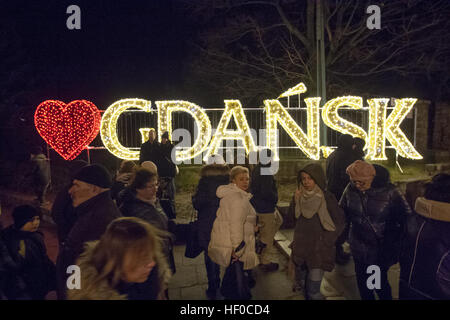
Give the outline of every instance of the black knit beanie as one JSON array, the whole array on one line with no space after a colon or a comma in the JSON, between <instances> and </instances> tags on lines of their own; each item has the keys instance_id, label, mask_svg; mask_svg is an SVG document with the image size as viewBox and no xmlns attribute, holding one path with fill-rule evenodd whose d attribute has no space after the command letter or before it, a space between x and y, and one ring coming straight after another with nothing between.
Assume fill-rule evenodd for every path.
<instances>
[{"instance_id":1,"label":"black knit beanie","mask_svg":"<svg viewBox=\"0 0 450 320\"><path fill-rule=\"evenodd\" d=\"M32 220L35 216L39 216L40 218L40 212L35 208L31 206L27 205L23 205L15 208L12 214L14 221L14 225L16 229L20 229L28 222Z\"/></svg>"},{"instance_id":2,"label":"black knit beanie","mask_svg":"<svg viewBox=\"0 0 450 320\"><path fill-rule=\"evenodd\" d=\"M112 184L112 179L110 173L102 165L96 164L86 166L81 169L75 174L73 178L77 180L97 186L103 188L111 188Z\"/></svg>"}]
</instances>

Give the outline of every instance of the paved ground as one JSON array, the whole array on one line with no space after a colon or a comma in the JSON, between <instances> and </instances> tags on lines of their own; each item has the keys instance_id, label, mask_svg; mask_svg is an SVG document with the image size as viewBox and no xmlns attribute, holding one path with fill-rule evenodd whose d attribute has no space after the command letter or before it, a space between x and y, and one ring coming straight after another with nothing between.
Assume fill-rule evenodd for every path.
<instances>
[{"instance_id":1,"label":"paved ground","mask_svg":"<svg viewBox=\"0 0 450 320\"><path fill-rule=\"evenodd\" d=\"M174 250L177 273L174 275L169 284L169 295L172 300L206 300L207 277L204 262L203 253L195 259L191 259L184 257L185 245L177 245ZM292 292L292 283L287 274L287 265L288 259L283 256L279 250L274 249L272 253L274 261L280 262L280 270L270 273L264 273L257 267L253 273L257 282L255 287L252 289L253 299L274 300L278 299L283 300L291 299L299 300L304 298L300 295ZM56 227L52 222L48 215L44 215L40 228L44 235L48 255L55 263L58 251L58 244L56 234ZM13 221L11 215L11 207L3 202L3 209L0 215L0 223L5 227L9 226ZM15 194L9 194L10 199L6 202L10 204L14 202L32 204L32 197L17 193ZM56 299L55 295L53 291L47 297L47 299ZM0 197L2 194L2 190L0 190Z\"/></svg>"},{"instance_id":2,"label":"paved ground","mask_svg":"<svg viewBox=\"0 0 450 320\"><path fill-rule=\"evenodd\" d=\"M321 293L325 296L327 300L360 300L359 289L358 291L355 274L353 258L345 265L336 265L332 272L325 272L321 287ZM285 229L278 232L275 238L278 250L286 257L290 255L291 251L288 247L293 238L294 229ZM398 287L400 271L398 263L389 269L388 274L388 279L392 289L392 294L394 299L398 299ZM350 252L347 242L344 246L346 252Z\"/></svg>"},{"instance_id":3,"label":"paved ground","mask_svg":"<svg viewBox=\"0 0 450 320\"><path fill-rule=\"evenodd\" d=\"M172 279L169 285L169 297L174 300L206 300L207 279L203 253L194 259L184 257L185 245L175 246L175 260L177 268L177 272ZM260 300L303 300L304 297L292 291L292 281L288 278L287 271L288 260L276 249L272 252L273 260L279 262L280 266L278 271L269 273L265 273L257 267L253 272L254 277L256 280L256 285L252 290L253 299ZM224 270L221 270L223 275Z\"/></svg>"},{"instance_id":4,"label":"paved ground","mask_svg":"<svg viewBox=\"0 0 450 320\"><path fill-rule=\"evenodd\" d=\"M288 275L288 258L290 254L289 245L293 237L293 229L279 231L275 239L277 244L272 253L272 260L280 264L279 270L271 273L265 273L257 267L253 272L257 285L252 289L253 299L262 300L304 300L303 296L292 291L292 281ZM203 257L203 253L195 259L184 258L185 245L177 245L174 252L177 271L169 284L169 297L174 300L206 300L207 280ZM326 272L322 283L321 292L328 300L356 300L360 299L356 283L352 259L347 265L343 266L336 265L335 269L331 272ZM55 262L58 249L56 233L56 228L48 216L44 216L40 229L44 233L47 250L50 258ZM398 299L398 288L399 268L396 264L390 270L388 276L393 292L394 299ZM13 222L10 213L10 207L3 206L3 211L0 215L0 221L5 228ZM29 197L18 195L21 203L31 203L33 199ZM50 293L47 299L55 299L54 293Z\"/></svg>"}]
</instances>

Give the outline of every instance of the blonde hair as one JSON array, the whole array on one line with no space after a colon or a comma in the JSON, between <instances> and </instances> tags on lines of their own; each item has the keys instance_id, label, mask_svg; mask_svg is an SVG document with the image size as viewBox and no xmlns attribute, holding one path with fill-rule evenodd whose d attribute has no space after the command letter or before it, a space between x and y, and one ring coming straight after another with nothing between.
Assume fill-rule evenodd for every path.
<instances>
[{"instance_id":1,"label":"blonde hair","mask_svg":"<svg viewBox=\"0 0 450 320\"><path fill-rule=\"evenodd\" d=\"M118 169L119 174L126 173L132 173L136 170L137 166L135 162L131 160L123 160L121 163L119 170Z\"/></svg>"},{"instance_id":2,"label":"blonde hair","mask_svg":"<svg viewBox=\"0 0 450 320\"><path fill-rule=\"evenodd\" d=\"M143 163L142 161L141 168L144 168L156 174L157 174L157 167L154 162L150 161L144 161Z\"/></svg>"},{"instance_id":3,"label":"blonde hair","mask_svg":"<svg viewBox=\"0 0 450 320\"><path fill-rule=\"evenodd\" d=\"M234 180L238 174L245 173L249 174L249 172L248 168L241 166L236 166L232 168L230 172L230 181Z\"/></svg>"},{"instance_id":4,"label":"blonde hair","mask_svg":"<svg viewBox=\"0 0 450 320\"><path fill-rule=\"evenodd\" d=\"M116 219L109 224L105 232L96 245L89 262L96 268L98 275L88 286L96 287L96 285L106 279L110 286L114 288L120 281L124 273L124 265L125 257L130 255L134 263L148 257L153 258L160 267L162 262L161 256L162 256L160 245L160 231L145 221L135 217L122 217Z\"/></svg>"}]
</instances>

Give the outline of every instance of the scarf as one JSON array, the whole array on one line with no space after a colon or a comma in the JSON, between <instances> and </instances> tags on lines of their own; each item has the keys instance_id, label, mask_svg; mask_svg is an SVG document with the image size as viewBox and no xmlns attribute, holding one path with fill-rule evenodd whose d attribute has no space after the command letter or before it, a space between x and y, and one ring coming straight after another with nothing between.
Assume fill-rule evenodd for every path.
<instances>
[{"instance_id":1,"label":"scarf","mask_svg":"<svg viewBox=\"0 0 450 320\"><path fill-rule=\"evenodd\" d=\"M325 197L321 189L316 185L312 191L308 191L302 186L300 186L300 190L301 194L299 198L296 202L295 211L295 217L298 219L301 215L307 219L310 219L317 213L322 226L325 230L330 231L335 231L336 228L332 219L327 209Z\"/></svg>"}]
</instances>

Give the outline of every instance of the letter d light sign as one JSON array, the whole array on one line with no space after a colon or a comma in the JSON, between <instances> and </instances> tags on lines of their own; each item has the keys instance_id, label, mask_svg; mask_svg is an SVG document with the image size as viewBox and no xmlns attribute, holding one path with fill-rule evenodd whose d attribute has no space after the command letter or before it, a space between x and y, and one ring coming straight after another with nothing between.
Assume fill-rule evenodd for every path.
<instances>
[{"instance_id":1,"label":"letter d light sign","mask_svg":"<svg viewBox=\"0 0 450 320\"><path fill-rule=\"evenodd\" d=\"M152 101L141 99L122 99L109 106L101 117L99 111L93 103L85 100L78 100L66 104L60 101L48 100L41 103L35 112L35 124L38 132L48 144L66 160L72 160L91 143L99 131L105 148L120 159L139 160L139 151L125 146L119 141L117 123L121 114L132 110L147 113L157 112L157 124L159 139L166 130L171 140L173 128L172 116L174 112L184 112L192 117L198 131L195 141L186 149L176 149L176 161L189 160L205 152L205 159L216 152L224 140L237 140L242 142L247 154L261 147L268 147L274 151L275 159L278 158L277 131L279 123L301 151L308 157L315 160L320 159L320 150L326 158L331 149L326 146L320 146L320 117L326 126L338 132L358 137L366 141L368 160L387 160L385 152L387 140L400 156L409 159L423 159L400 128L401 123L412 109L417 100L413 98L396 99L394 109L387 115L389 98L368 99L368 108L363 108L363 97L351 96L343 96L327 101L320 112L320 97L304 98L307 114L307 127L306 132L298 125L278 99L264 100L267 146L256 146L240 100L225 100L225 108L213 137L211 122L204 109L194 103L179 100L155 101L156 108L152 108ZM369 111L369 128L367 132L359 126L341 117L337 112L342 108L357 110L365 109ZM306 92L305 84L301 83L281 94L279 98ZM141 133L142 142L146 141L149 128L132 128ZM227 129L230 121L234 121L236 130Z\"/></svg>"}]
</instances>

